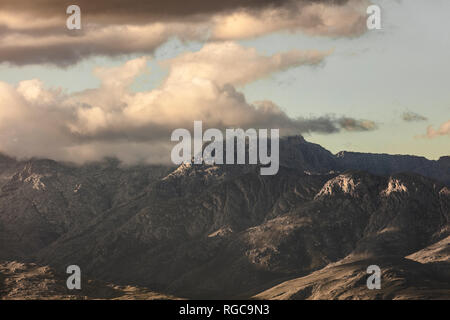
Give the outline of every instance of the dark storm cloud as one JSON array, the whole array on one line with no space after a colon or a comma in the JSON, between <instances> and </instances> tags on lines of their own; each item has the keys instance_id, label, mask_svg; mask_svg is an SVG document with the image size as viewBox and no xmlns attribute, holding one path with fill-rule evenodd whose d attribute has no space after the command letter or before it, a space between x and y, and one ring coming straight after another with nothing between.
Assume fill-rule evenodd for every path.
<instances>
[{"instance_id":1,"label":"dark storm cloud","mask_svg":"<svg viewBox=\"0 0 450 320\"><path fill-rule=\"evenodd\" d=\"M227 12L240 9L255 10L271 7L279 7L292 5L296 3L323 3L337 5L345 4L348 0L231 0L223 1L201 0L191 0L187 1L175 0L152 0L148 1L140 0L95 0L97 1L87 0L70 1L62 0L2 0L0 3L0 10L12 11L32 14L46 17L64 14L67 7L73 4L80 6L85 13L92 16L100 16L118 19L122 22L134 23L151 18L155 19L192 17L205 14L207 15Z\"/></svg>"}]
</instances>

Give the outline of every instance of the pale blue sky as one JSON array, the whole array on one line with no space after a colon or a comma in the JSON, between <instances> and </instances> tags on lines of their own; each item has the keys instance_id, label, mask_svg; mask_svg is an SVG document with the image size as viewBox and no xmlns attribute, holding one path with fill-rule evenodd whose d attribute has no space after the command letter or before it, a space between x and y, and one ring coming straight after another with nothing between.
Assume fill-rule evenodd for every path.
<instances>
[{"instance_id":1,"label":"pale blue sky","mask_svg":"<svg viewBox=\"0 0 450 320\"><path fill-rule=\"evenodd\" d=\"M281 72L238 89L242 91L250 102L268 99L280 106L292 117L332 114L372 120L378 124L378 130L366 132L343 132L331 135L319 134L305 135L307 140L321 144L333 152L344 150L368 152L422 155L433 159L450 154L450 137L446 135L430 139L416 137L425 134L428 125L438 128L441 123L450 120L450 59L450 0L411 0L407 1L373 1L380 4L383 10L382 21L383 29L368 32L361 37L353 39L309 37L298 33L278 33L251 40L239 41L242 45L256 48L261 54L272 54L292 49L303 49L334 50L321 67L300 67ZM0 65L0 81L15 83L25 79L40 78L47 86L60 87L70 92L99 86L99 81L92 74L92 69L97 66L112 66L121 64L129 59L140 55L116 58L90 58L65 69L45 65L17 67ZM157 62L176 56L185 51L195 51L202 47L202 43L183 43L175 39L158 48L149 64L150 73L139 77L133 86L135 90L147 90L157 86L167 73ZM404 122L400 117L406 110L426 116L428 121Z\"/></svg>"}]
</instances>

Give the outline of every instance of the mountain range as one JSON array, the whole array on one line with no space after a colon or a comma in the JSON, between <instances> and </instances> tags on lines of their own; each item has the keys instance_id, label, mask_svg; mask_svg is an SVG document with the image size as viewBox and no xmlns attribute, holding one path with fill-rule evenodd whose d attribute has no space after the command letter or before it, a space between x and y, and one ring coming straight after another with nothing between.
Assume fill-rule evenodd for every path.
<instances>
[{"instance_id":1,"label":"mountain range","mask_svg":"<svg viewBox=\"0 0 450 320\"><path fill-rule=\"evenodd\" d=\"M80 166L46 159L20 160L0 155L0 262L0 296L7 299L16 297L91 298L155 298L261 299L450 299L450 156L445 156L436 161L414 156L341 152L334 154L298 135L280 139L280 169L276 176L260 176L258 165L182 165L178 167L149 165L125 166L113 158ZM75 295L65 290L63 278L66 265L79 265L84 277L95 280ZM376 264L382 271L381 290L368 290L366 267ZM27 281L31 278L35 282L59 284L31 290ZM27 284L23 285L10 279L20 279Z\"/></svg>"}]
</instances>

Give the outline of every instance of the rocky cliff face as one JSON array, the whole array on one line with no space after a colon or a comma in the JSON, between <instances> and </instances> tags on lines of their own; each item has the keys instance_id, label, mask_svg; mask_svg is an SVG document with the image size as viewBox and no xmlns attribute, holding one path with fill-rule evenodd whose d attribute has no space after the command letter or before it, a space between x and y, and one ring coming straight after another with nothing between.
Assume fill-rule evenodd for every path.
<instances>
[{"instance_id":1,"label":"rocky cliff face","mask_svg":"<svg viewBox=\"0 0 450 320\"><path fill-rule=\"evenodd\" d=\"M280 141L280 170L276 176L260 176L258 166L241 165L210 166L184 165L177 168L143 166L123 168L114 160L78 167L46 160L16 161L7 157L0 165L1 184L0 203L0 258L33 261L62 270L69 264L76 264L91 277L120 284L133 284L184 297L213 298L250 297L285 280L306 276L333 263L361 261L365 259L379 260L395 270L404 265L403 259L449 236L450 194L446 178L450 174L444 158L437 162L415 157L343 154L334 155L317 145L306 142L302 137L289 137ZM319 297L302 294L297 297ZM356 268L361 269L365 261Z\"/></svg>"}]
</instances>

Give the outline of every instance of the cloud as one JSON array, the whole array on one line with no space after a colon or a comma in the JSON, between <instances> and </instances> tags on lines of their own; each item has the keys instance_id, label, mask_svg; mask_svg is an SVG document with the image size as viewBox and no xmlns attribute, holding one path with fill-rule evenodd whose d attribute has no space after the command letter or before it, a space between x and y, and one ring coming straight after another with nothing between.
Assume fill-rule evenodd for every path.
<instances>
[{"instance_id":1,"label":"cloud","mask_svg":"<svg viewBox=\"0 0 450 320\"><path fill-rule=\"evenodd\" d=\"M72 34L67 30L54 34L40 34L8 33L0 38L0 62L8 62L15 65L38 64L52 64L60 66L68 66L88 57L100 55L105 56L116 56L137 53L150 53L169 39L175 33L183 40L196 39L201 39L201 29L191 25L153 23L148 25L139 26L129 25L90 26L80 32L76 31Z\"/></svg>"},{"instance_id":2,"label":"cloud","mask_svg":"<svg viewBox=\"0 0 450 320\"><path fill-rule=\"evenodd\" d=\"M209 127L222 128L232 126L255 127L275 121L279 126L292 129L296 125L277 106L266 103L252 104L247 102L244 95L236 90L235 86L243 85L276 72L300 66L321 64L328 53L313 51L299 51L295 50L269 56L259 55L255 49L243 47L233 42L207 43L200 51L186 53L162 63L170 72L160 87L154 90L132 94L127 90L132 78L140 74L145 69L145 58L131 60L121 67L103 70L96 69L95 74L101 78L102 84L98 90L87 90L71 98L73 102L87 106L78 109L76 122L71 125L71 131L84 138L122 139L125 131L127 136L139 140L149 139L148 137L162 136L167 137L167 133L178 127L190 127L193 120L200 119ZM127 75L125 83L123 74Z\"/></svg>"},{"instance_id":3,"label":"cloud","mask_svg":"<svg viewBox=\"0 0 450 320\"><path fill-rule=\"evenodd\" d=\"M214 79L217 84L221 85L225 84L242 85L252 81L266 76L276 71L280 71L297 66L308 65L312 66L320 64L331 52L322 52L315 50L304 51L294 50L269 56L260 56L254 48L246 48L239 45L234 42L219 42L206 44L201 51L197 52L183 54L173 59L167 61L165 64L170 66L171 72L168 82L181 82L190 81L194 78L199 79Z\"/></svg>"},{"instance_id":4,"label":"cloud","mask_svg":"<svg viewBox=\"0 0 450 320\"><path fill-rule=\"evenodd\" d=\"M347 131L372 131L378 128L374 121L366 120L357 120L352 118L346 117L344 117L337 120L337 121L341 127Z\"/></svg>"},{"instance_id":5,"label":"cloud","mask_svg":"<svg viewBox=\"0 0 450 320\"><path fill-rule=\"evenodd\" d=\"M210 15L238 10L242 10L255 11L268 8L272 8L291 7L300 4L314 4L345 5L349 0L248 0L244 1L240 0L217 1L203 0L190 0L188 6L184 1L178 0L153 1L133 0L129 0L125 3L121 0L98 0L94 2L87 0L79 0L75 3L93 17L101 17L109 22L113 21L129 23L147 23L149 19L158 20L166 20L179 19L188 17L192 20L198 19L198 16L205 15ZM54 17L65 11L66 7L74 3L69 1L53 0L38 1L18 0L2 0L0 7L3 11L10 11L24 13L31 13L40 18L47 18Z\"/></svg>"},{"instance_id":6,"label":"cloud","mask_svg":"<svg viewBox=\"0 0 450 320\"><path fill-rule=\"evenodd\" d=\"M295 32L301 31L307 34L315 36L346 37L354 37L363 34L366 30L366 9L370 3L368 1L350 0L343 5L331 5L326 2L298 2L290 6L278 7L271 7L258 11L248 11L242 10L227 14L216 16L214 19L215 24L212 30L212 38L218 40L242 39L255 37L270 33L286 30L286 31Z\"/></svg>"},{"instance_id":7,"label":"cloud","mask_svg":"<svg viewBox=\"0 0 450 320\"><path fill-rule=\"evenodd\" d=\"M146 72L148 57L133 59L120 66L111 68L95 68L94 73L101 81L100 87L70 94L58 89L47 89L39 79L22 81L16 87L0 81L0 150L9 154L20 157L34 156L79 162L98 160L107 156L114 156L127 163L143 162L160 163L169 161L171 144L170 139L171 132L177 128L192 129L194 120L202 120L205 128L280 128L282 134L317 133L334 133L344 130L373 130L365 121L327 116L316 118L290 118L279 106L268 100L250 103L237 87L282 70L302 66L313 66L323 63L328 53L312 51L291 51L269 56L260 55L254 49L242 47L234 42L207 43L200 51L185 53L174 59L168 60L163 63L168 69L168 75L159 87L145 92L134 92L129 89L135 78Z\"/></svg>"},{"instance_id":8,"label":"cloud","mask_svg":"<svg viewBox=\"0 0 450 320\"><path fill-rule=\"evenodd\" d=\"M430 126L427 128L427 132L426 137L429 138L434 138L439 136L450 135L450 120L445 122L440 125L439 129L435 130L432 126Z\"/></svg>"},{"instance_id":9,"label":"cloud","mask_svg":"<svg viewBox=\"0 0 450 320\"><path fill-rule=\"evenodd\" d=\"M131 54L149 54L173 36L185 41L223 41L250 38L280 31L301 32L316 36L345 37L352 37L360 35L365 32L366 9L369 3L367 0L329 1L284 0L218 1L194 0L187 5L179 0L157 1L94 1L81 0L76 3L81 7L82 23L82 30L67 30L65 8L70 4L55 0L42 2L18 0L3 0L0 5L0 63L5 62L16 65L39 64L52 64L60 66L67 66L92 56L117 56Z\"/></svg>"},{"instance_id":10,"label":"cloud","mask_svg":"<svg viewBox=\"0 0 450 320\"><path fill-rule=\"evenodd\" d=\"M402 115L402 119L407 122L413 122L422 121L426 121L427 119L427 118L419 114L412 112L404 112Z\"/></svg>"}]
</instances>

